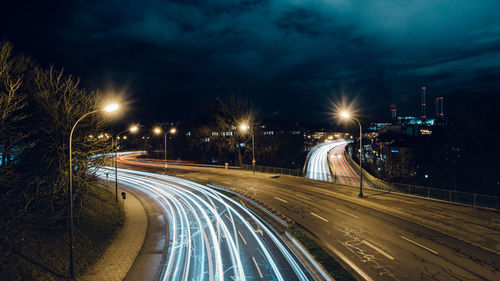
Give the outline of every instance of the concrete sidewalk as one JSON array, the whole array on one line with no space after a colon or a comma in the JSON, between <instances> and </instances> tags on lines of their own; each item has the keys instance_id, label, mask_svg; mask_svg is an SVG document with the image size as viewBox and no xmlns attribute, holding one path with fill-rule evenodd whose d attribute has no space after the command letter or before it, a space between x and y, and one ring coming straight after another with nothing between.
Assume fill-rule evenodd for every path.
<instances>
[{"instance_id":1,"label":"concrete sidewalk","mask_svg":"<svg viewBox=\"0 0 500 281\"><path fill-rule=\"evenodd\" d=\"M105 281L123 280L132 266L137 256L143 245L148 226L148 218L144 207L137 197L127 191L127 198L124 203L125 209L125 219L123 227L118 230L118 234L97 262L82 276L77 280L90 281ZM118 193L121 193L121 188Z\"/></svg>"}]
</instances>

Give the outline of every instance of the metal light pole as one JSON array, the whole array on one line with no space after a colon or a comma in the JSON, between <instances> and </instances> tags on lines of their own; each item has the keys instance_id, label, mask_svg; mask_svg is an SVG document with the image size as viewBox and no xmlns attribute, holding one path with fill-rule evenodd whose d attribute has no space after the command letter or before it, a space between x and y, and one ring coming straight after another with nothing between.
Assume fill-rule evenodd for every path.
<instances>
[{"instance_id":1,"label":"metal light pole","mask_svg":"<svg viewBox=\"0 0 500 281\"><path fill-rule=\"evenodd\" d=\"M255 174L255 166L256 162L255 157L255 145L254 136L253 125L252 127L251 133L252 135L252 168L254 176ZM250 125L244 123L239 126L241 131L246 131L250 130Z\"/></svg>"},{"instance_id":2,"label":"metal light pole","mask_svg":"<svg viewBox=\"0 0 500 281\"><path fill-rule=\"evenodd\" d=\"M363 197L362 188L363 184L363 180L362 165L363 155L362 150L363 152L362 141L362 127L360 121L356 118L352 116L351 115L349 112L345 111L343 113L342 111L340 115L343 119L347 119L351 118L355 120L358 124L359 125L360 133L359 145L360 145L359 153L360 177L360 191L358 197L362 198Z\"/></svg>"},{"instance_id":3,"label":"metal light pole","mask_svg":"<svg viewBox=\"0 0 500 281\"><path fill-rule=\"evenodd\" d=\"M252 128L252 156L253 160L252 161L253 173L255 176L255 166L256 162L255 157L255 148L254 135L253 126Z\"/></svg>"},{"instance_id":4,"label":"metal light pole","mask_svg":"<svg viewBox=\"0 0 500 281\"><path fill-rule=\"evenodd\" d=\"M167 134L168 133L164 132L164 172L166 175L167 165Z\"/></svg>"},{"instance_id":5,"label":"metal light pole","mask_svg":"<svg viewBox=\"0 0 500 281\"><path fill-rule=\"evenodd\" d=\"M359 157L360 175L360 191L358 197L363 197L362 189L363 183L363 170L362 165L363 159L363 155L362 150L363 152L362 139L362 128L361 124L358 119L357 119L353 117L354 120L356 120L359 126L360 131L359 146L360 146L359 153Z\"/></svg>"},{"instance_id":6,"label":"metal light pole","mask_svg":"<svg viewBox=\"0 0 500 281\"><path fill-rule=\"evenodd\" d=\"M167 166L168 168L167 161L167 136L168 132L164 132L160 127L157 127L153 130L155 134L158 134L163 133L164 135L164 172L166 175ZM177 131L176 130L175 128L171 128L169 132L172 134L173 134Z\"/></svg>"},{"instance_id":7,"label":"metal light pole","mask_svg":"<svg viewBox=\"0 0 500 281\"><path fill-rule=\"evenodd\" d=\"M73 178L72 159L72 139L73 133L78 123L82 120L89 115L102 111L106 111L109 112L114 111L118 108L118 104L113 104L105 108L92 111L85 114L78 119L73 126L70 133L69 142L69 215L70 219L69 228L69 263L70 277L74 279L74 266L73 243L73 230L74 226L73 217L73 200L72 202L73 194L73 187L72 182Z\"/></svg>"},{"instance_id":8,"label":"metal light pole","mask_svg":"<svg viewBox=\"0 0 500 281\"><path fill-rule=\"evenodd\" d=\"M115 202L118 202L118 186L117 173L118 175L117 166L117 159L118 141L121 134L128 131L135 132L138 130L138 126L133 126L128 129L118 133L116 136L116 143L115 141L113 145L113 137L112 139L112 143L115 154L114 160L115 176Z\"/></svg>"}]
</instances>

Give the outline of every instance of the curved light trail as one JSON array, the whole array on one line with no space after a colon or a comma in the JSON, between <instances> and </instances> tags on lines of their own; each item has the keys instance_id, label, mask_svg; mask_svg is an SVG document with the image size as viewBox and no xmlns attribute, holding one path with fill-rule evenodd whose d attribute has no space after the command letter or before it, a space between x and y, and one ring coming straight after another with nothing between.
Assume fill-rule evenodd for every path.
<instances>
[{"instance_id":1,"label":"curved light trail","mask_svg":"<svg viewBox=\"0 0 500 281\"><path fill-rule=\"evenodd\" d=\"M316 146L311 150L306 173L306 177L317 180L328 181L334 181L329 167L328 160L328 152L334 148L348 143L347 141L339 140L337 141L332 141L323 143Z\"/></svg>"},{"instance_id":2,"label":"curved light trail","mask_svg":"<svg viewBox=\"0 0 500 281\"><path fill-rule=\"evenodd\" d=\"M119 169L118 178L120 183L151 195L163 209L168 221L168 246L161 274L160 280L208 280L212 281L233 280L315 280L313 276L288 247L278 234L253 212L235 200L206 186L182 179L159 174L123 169ZM115 169L105 167L99 172L99 176L105 180L105 173Z\"/></svg>"}]
</instances>

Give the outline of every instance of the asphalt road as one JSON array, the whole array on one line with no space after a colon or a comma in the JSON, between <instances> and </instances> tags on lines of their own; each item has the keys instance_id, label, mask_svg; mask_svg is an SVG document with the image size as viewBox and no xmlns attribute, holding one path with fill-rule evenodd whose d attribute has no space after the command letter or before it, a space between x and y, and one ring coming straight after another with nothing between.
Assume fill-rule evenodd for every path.
<instances>
[{"instance_id":1,"label":"asphalt road","mask_svg":"<svg viewBox=\"0 0 500 281\"><path fill-rule=\"evenodd\" d=\"M133 269L141 272L131 272L129 276L148 276L148 270L159 272L159 280L314 280L313 276L289 248L278 234L263 220L240 203L203 185L197 184L184 179L134 170L118 169L118 182L147 195L162 209L168 229L166 250L162 250L163 241L157 248L156 257L151 260L158 269L145 266ZM105 178L105 173L115 171L103 168L100 175Z\"/></svg>"},{"instance_id":2,"label":"asphalt road","mask_svg":"<svg viewBox=\"0 0 500 281\"><path fill-rule=\"evenodd\" d=\"M500 246L500 217L497 212L484 210L374 191L366 191L364 199L356 198L357 190L353 188L322 182L287 176L275 177L263 174L252 176L249 172L189 167L185 168L178 167L169 171L177 176L204 183L210 183L230 187L245 195L261 201L287 215L299 225L312 233L323 246L336 256L361 279L370 280L500 280ZM154 163L148 166L136 162L135 169L156 169Z\"/></svg>"}]
</instances>

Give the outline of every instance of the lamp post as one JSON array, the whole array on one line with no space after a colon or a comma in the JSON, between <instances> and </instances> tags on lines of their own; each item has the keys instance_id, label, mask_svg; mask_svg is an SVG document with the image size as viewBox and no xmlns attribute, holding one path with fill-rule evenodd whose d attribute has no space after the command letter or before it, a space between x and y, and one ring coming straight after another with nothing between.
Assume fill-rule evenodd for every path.
<instances>
[{"instance_id":1,"label":"lamp post","mask_svg":"<svg viewBox=\"0 0 500 281\"><path fill-rule=\"evenodd\" d=\"M167 167L167 134L168 132L163 131L162 128L158 127L156 127L152 130L155 134L159 134L163 133L164 135L164 173L166 173ZM171 128L169 132L172 134L174 134L176 133L176 129L175 128Z\"/></svg>"},{"instance_id":2,"label":"lamp post","mask_svg":"<svg viewBox=\"0 0 500 281\"><path fill-rule=\"evenodd\" d=\"M111 104L102 109L98 109L87 113L82 116L76 121L71 130L69 140L69 204L70 221L69 234L69 263L70 277L74 279L74 266L73 245L73 202L72 200L73 196L72 180L73 176L72 161L72 137L74 130L79 122L89 115L102 111L109 112L116 111L120 105L117 104Z\"/></svg>"},{"instance_id":3,"label":"lamp post","mask_svg":"<svg viewBox=\"0 0 500 281\"><path fill-rule=\"evenodd\" d=\"M359 156L360 176L360 191L358 197L362 198L363 196L362 190L363 180L362 165L363 155L362 150L363 152L362 141L362 127L360 121L356 118L350 115L352 114L348 113L350 112L344 111L340 113L341 118L346 119L353 119L358 123L360 132L359 145L360 147L359 152Z\"/></svg>"},{"instance_id":4,"label":"lamp post","mask_svg":"<svg viewBox=\"0 0 500 281\"><path fill-rule=\"evenodd\" d=\"M115 202L118 202L118 187L117 172L118 174L117 167L117 152L120 133L121 134L128 131L134 133L138 131L138 126L134 125L128 129L118 133L116 136L116 142L112 143L114 145L113 147L115 154L114 160L115 176Z\"/></svg>"},{"instance_id":5,"label":"lamp post","mask_svg":"<svg viewBox=\"0 0 500 281\"><path fill-rule=\"evenodd\" d=\"M252 167L253 173L255 176L255 166L256 162L255 157L255 149L254 134L253 127L252 130L250 130L250 126L248 124L244 123L245 124L240 125L240 129L243 131L251 131L251 132L252 140Z\"/></svg>"}]
</instances>

